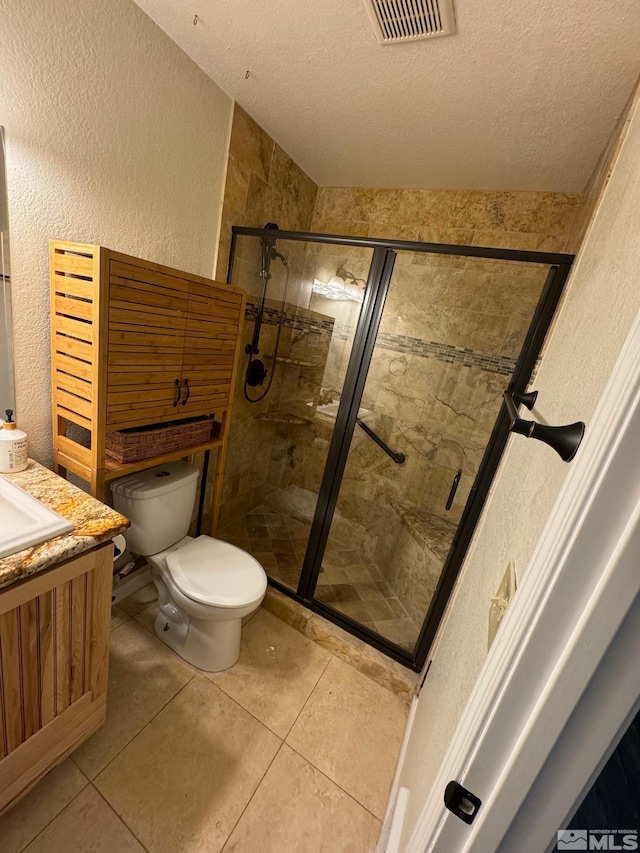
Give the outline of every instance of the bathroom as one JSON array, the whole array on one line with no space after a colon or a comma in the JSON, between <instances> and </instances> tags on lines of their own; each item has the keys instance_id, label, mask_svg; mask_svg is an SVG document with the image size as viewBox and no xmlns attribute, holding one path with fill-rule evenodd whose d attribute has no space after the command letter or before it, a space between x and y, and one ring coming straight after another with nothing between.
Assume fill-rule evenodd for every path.
<instances>
[{"instance_id":1,"label":"bathroom","mask_svg":"<svg viewBox=\"0 0 640 853\"><path fill-rule=\"evenodd\" d=\"M46 242L51 236L97 243L225 282L234 226L262 228L275 221L282 230L561 253L577 251L597 193L597 180L584 189L638 75L629 54L598 138L593 137L589 172L579 188L545 191L345 188L340 183L316 184L240 104L247 102L237 91L235 103L178 48L135 4L119 0L107 11L78 0L68 0L45 19L34 5L9 3L9 48L2 61L1 123L8 129L16 407L21 424L29 432L30 456L51 464L47 269ZM95 849L97 834L112 837L111 850L270 849L251 845L250 829L296 831L286 800L298 797L308 844L288 849L313 849L310 839L321 827L312 793L334 803L333 820L345 836L351 824L370 847L349 847L346 842L325 849L374 849L409 708L410 694L421 677L314 610L271 588L268 603L245 627L253 626L256 660L210 680L197 675L156 641L149 629L155 616L152 589L145 588L115 612L109 700L115 711L92 747L61 765L50 784L34 789L29 812L26 804L4 831L8 849L65 849L70 825L82 838L77 849ZM532 497L513 534L507 508L522 482L514 471L529 459L522 445L511 447L471 552L473 569L446 620L422 695L431 704L420 753L425 786L432 776L486 654L487 609L510 558L524 568L566 470L538 449L540 475L529 486ZM221 530L262 506L279 489L295 487L318 494L349 343L333 335L321 357L327 365L317 390L305 366L277 363L272 387L262 403L250 404L243 398L243 356L234 401L234 417L227 459ZM392 450L406 453L404 472L417 461L419 444L420 468L413 475L417 484L427 476L440 506L445 503L456 471L474 472L481 450L465 431L445 433L447 439L407 433L410 413L397 414L406 438L386 420L404 396L406 408L424 402L411 380L413 368L438 362L393 348L378 348L372 364L378 386L360 404ZM297 275L314 252L283 237L276 245L292 269L288 300L291 325L283 324L281 345L284 358L311 361L302 351L292 355L294 322L343 324L352 340L360 302L329 300L311 290L312 277L326 285L339 274L357 293L368 276L371 248L321 246L305 291ZM396 491L402 466L395 465L360 429L355 439L368 469L350 481L343 514L351 537L369 503ZM544 413L551 424L587 417L579 406L564 400L567 375L575 376L595 358L584 344L562 348L555 336L539 367L550 407ZM621 292L619 327L593 308L603 296L584 285L582 305L570 302L559 329L578 329L577 342L618 342L636 306L633 290ZM220 731L232 730L228 760L245 774L244 788L236 795L215 789L220 798L210 814L205 793L209 776L198 768L197 752L211 754L217 735L207 710L214 697ZM303 424L279 424L256 416L273 414L301 385L325 407L324 437ZM485 445L496 416L489 411L507 377L498 371L481 371L487 383L473 386L474 410L463 410L469 400L461 386L455 397L455 408L472 416L481 393ZM418 301L403 294L389 306L395 327L388 334L418 338L411 324L422 324ZM496 296L495 327L502 330L495 360L517 358L519 346L500 352L513 316L507 288ZM285 688L265 673L264 692L241 682L264 661L288 656ZM388 602L366 610L347 606L339 611L377 633L375 612L397 622ZM165 781L153 737L184 753L174 779ZM466 312L472 325L451 346L475 348L466 340L484 326L483 307L442 306ZM274 316L280 310L284 268L272 261ZM470 481L462 478L452 509L443 518L459 521ZM577 396L593 408L601 389L605 368L589 371L602 380ZM259 300L259 277L253 273L234 283ZM295 584L302 569L291 538L297 563L282 575L284 586ZM273 346L277 324L265 322L260 348ZM383 624L381 634L403 645L404 635L387 633L408 626ZM523 317L535 304L536 275L530 276L532 296L518 309ZM396 545L407 530L400 517L391 518ZM271 800L262 777L275 780L283 795ZM425 614L404 610L416 633ZM442 281L465 270L437 265ZM357 584L357 578L335 574L333 586ZM200 718L208 721L196 737L187 721ZM284 710L271 700L280 689L289 705ZM256 84L243 67L238 77L247 88ZM249 764L241 765L243 743L251 742ZM430 265L406 262L415 277ZM344 754L334 773L330 748ZM172 805L190 790L190 807ZM255 626L277 632L267 643ZM241 725L234 729L233 714L244 708ZM219 773L227 772L222 755L215 756ZM244 334L251 334L253 316L248 312ZM353 134L353 124L344 123L343 137ZM252 727L255 713L265 729Z\"/></svg>"}]
</instances>

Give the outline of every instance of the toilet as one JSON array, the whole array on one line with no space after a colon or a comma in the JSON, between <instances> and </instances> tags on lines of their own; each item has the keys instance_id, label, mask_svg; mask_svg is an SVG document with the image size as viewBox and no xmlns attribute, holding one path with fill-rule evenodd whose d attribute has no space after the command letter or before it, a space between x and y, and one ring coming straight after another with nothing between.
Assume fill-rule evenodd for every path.
<instances>
[{"instance_id":1,"label":"toilet","mask_svg":"<svg viewBox=\"0 0 640 853\"><path fill-rule=\"evenodd\" d=\"M242 620L258 608L266 593L267 579L264 569L252 556L232 544L204 535L195 538L187 536L197 491L198 468L178 460L115 480L111 485L115 509L130 519L131 527L126 533L127 546L131 552L146 557L158 592L159 610L154 626L157 637L186 660L202 670L214 672L230 668L239 657Z\"/></svg>"}]
</instances>

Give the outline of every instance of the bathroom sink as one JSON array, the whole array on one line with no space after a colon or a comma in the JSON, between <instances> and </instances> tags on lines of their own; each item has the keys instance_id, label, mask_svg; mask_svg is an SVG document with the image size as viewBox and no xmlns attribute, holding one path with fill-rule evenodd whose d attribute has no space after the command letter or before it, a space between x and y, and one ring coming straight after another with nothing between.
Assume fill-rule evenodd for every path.
<instances>
[{"instance_id":1,"label":"bathroom sink","mask_svg":"<svg viewBox=\"0 0 640 853\"><path fill-rule=\"evenodd\" d=\"M72 530L74 526L61 516L41 503L4 476L0 475L0 558L7 556Z\"/></svg>"}]
</instances>

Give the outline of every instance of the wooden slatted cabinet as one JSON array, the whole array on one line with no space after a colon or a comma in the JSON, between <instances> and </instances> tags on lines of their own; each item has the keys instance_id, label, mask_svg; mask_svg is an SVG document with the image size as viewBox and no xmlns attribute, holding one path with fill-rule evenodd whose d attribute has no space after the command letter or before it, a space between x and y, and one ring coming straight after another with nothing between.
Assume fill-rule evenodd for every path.
<instances>
[{"instance_id":1,"label":"wooden slatted cabinet","mask_svg":"<svg viewBox=\"0 0 640 853\"><path fill-rule=\"evenodd\" d=\"M105 481L200 450L217 449L217 459L212 530L217 520L235 374L240 353L246 294L240 289L94 245L52 240L50 246L52 363L54 462L58 473L65 474L67 469L88 481L93 495L103 500ZM218 434L202 445L130 464L120 464L105 455L105 432L211 414L218 418Z\"/></svg>"},{"instance_id":2,"label":"wooden slatted cabinet","mask_svg":"<svg viewBox=\"0 0 640 853\"><path fill-rule=\"evenodd\" d=\"M113 545L109 542L0 591L0 813L7 809L105 721L108 672Z\"/></svg>"}]
</instances>

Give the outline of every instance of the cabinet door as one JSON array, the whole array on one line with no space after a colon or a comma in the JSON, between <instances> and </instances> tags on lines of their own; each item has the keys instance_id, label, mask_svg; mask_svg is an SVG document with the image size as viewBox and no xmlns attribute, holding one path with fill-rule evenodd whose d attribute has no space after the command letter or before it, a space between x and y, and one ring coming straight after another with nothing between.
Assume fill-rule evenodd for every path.
<instances>
[{"instance_id":1,"label":"cabinet door","mask_svg":"<svg viewBox=\"0 0 640 853\"><path fill-rule=\"evenodd\" d=\"M181 378L189 296L189 283L186 279L170 276L150 266L146 267L111 259L110 264L108 354L106 418L107 429L112 430L165 421L183 415L184 410L174 404L178 395L178 384Z\"/></svg>"},{"instance_id":2,"label":"cabinet door","mask_svg":"<svg viewBox=\"0 0 640 853\"><path fill-rule=\"evenodd\" d=\"M11 806L67 754L78 746L105 721L109 658L109 639L113 558L113 546L110 542L0 591L0 813Z\"/></svg>"},{"instance_id":3,"label":"cabinet door","mask_svg":"<svg viewBox=\"0 0 640 853\"><path fill-rule=\"evenodd\" d=\"M225 285L190 282L186 324L182 375L183 387L189 391L183 390L183 404L180 408L186 416L205 415L225 407L229 404L235 349L241 321L242 296Z\"/></svg>"}]
</instances>

